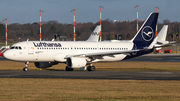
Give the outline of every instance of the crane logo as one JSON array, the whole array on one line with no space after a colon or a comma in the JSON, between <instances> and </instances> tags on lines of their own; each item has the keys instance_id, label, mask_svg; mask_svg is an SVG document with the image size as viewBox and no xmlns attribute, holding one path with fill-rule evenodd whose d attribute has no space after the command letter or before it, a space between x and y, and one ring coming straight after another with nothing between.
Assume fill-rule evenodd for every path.
<instances>
[{"instance_id":1,"label":"crane logo","mask_svg":"<svg viewBox=\"0 0 180 101\"><path fill-rule=\"evenodd\" d=\"M142 38L146 41L151 41L153 39L154 33L153 29L149 26L147 26L143 28L141 34L142 34Z\"/></svg>"}]
</instances>

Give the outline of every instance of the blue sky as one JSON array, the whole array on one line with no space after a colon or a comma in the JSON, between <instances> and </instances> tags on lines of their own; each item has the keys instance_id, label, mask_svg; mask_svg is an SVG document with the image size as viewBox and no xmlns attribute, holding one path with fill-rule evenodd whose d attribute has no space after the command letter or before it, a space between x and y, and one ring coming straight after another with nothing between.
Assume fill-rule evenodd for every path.
<instances>
[{"instance_id":1,"label":"blue sky","mask_svg":"<svg viewBox=\"0 0 180 101\"><path fill-rule=\"evenodd\" d=\"M82 23L87 22L91 22L95 23L99 21L99 13L100 9L99 6L103 6L102 13L102 20L108 19L113 20L129 20L136 19L136 8L133 8L137 5L139 5L139 19L146 19L149 14L156 11L155 7L159 7L161 9L158 9L160 22L163 22L163 20L168 19L172 22L176 21L180 22L180 0L0 0L1 1L0 6L0 22L2 22L6 17L8 20L8 24L14 23L18 23L22 24L27 23L39 22L39 10L43 10L42 17L42 21L46 21L55 20L61 23L73 23L73 14L71 11L72 9L76 9L76 22L80 22Z\"/></svg>"}]
</instances>

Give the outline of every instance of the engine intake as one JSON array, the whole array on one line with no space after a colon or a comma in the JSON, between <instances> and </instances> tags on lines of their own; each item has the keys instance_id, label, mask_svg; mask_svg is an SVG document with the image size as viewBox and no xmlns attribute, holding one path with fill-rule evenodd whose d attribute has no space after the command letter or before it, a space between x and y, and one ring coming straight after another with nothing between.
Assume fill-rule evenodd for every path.
<instances>
[{"instance_id":1,"label":"engine intake","mask_svg":"<svg viewBox=\"0 0 180 101\"><path fill-rule=\"evenodd\" d=\"M69 68L78 68L85 67L87 63L86 59L85 58L77 57L70 57L69 59L68 57L66 63Z\"/></svg>"}]
</instances>

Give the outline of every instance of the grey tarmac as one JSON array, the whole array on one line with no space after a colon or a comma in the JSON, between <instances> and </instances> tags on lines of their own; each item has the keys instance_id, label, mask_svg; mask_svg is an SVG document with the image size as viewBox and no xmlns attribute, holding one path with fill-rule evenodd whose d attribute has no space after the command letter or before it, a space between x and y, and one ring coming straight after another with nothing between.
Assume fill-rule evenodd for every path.
<instances>
[{"instance_id":1,"label":"grey tarmac","mask_svg":"<svg viewBox=\"0 0 180 101\"><path fill-rule=\"evenodd\" d=\"M97 71L93 72L85 71L30 71L26 72L22 71L0 71L0 78L52 78L69 79L111 79L128 80L180 80L180 72L145 72L127 71Z\"/></svg>"}]
</instances>

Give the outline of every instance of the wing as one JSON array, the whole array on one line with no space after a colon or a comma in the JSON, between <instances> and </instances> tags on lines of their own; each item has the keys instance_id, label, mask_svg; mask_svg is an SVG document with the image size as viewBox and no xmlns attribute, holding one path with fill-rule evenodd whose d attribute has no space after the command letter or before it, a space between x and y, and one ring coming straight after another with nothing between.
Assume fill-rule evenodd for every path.
<instances>
[{"instance_id":1,"label":"wing","mask_svg":"<svg viewBox=\"0 0 180 101\"><path fill-rule=\"evenodd\" d=\"M73 57L83 56L84 57L91 57L102 56L106 56L118 54L123 54L127 55L134 52L146 50L148 49L142 49L140 50L129 50L121 51L117 51L103 52L97 52L93 53L81 54L73 55ZM66 58L70 57L72 56L69 56Z\"/></svg>"},{"instance_id":2,"label":"wing","mask_svg":"<svg viewBox=\"0 0 180 101\"><path fill-rule=\"evenodd\" d=\"M103 56L110 55L121 54L125 54L126 55L134 52L141 51L139 50L128 50L124 51L117 51L105 52L91 53L86 54L84 55L88 57L95 56Z\"/></svg>"}]
</instances>

